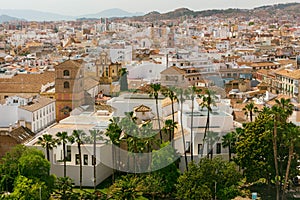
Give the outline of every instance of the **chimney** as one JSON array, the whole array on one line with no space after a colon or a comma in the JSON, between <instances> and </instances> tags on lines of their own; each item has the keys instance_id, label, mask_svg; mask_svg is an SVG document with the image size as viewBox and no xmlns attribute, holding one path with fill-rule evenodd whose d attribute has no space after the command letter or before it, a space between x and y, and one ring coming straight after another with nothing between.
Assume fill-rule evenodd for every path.
<instances>
[{"instance_id":1,"label":"chimney","mask_svg":"<svg viewBox=\"0 0 300 200\"><path fill-rule=\"evenodd\" d=\"M25 120L20 120L19 122L20 126L21 126L25 127L26 125Z\"/></svg>"},{"instance_id":2,"label":"chimney","mask_svg":"<svg viewBox=\"0 0 300 200\"><path fill-rule=\"evenodd\" d=\"M12 124L9 124L9 128L8 131L11 132L13 127L12 128Z\"/></svg>"}]
</instances>

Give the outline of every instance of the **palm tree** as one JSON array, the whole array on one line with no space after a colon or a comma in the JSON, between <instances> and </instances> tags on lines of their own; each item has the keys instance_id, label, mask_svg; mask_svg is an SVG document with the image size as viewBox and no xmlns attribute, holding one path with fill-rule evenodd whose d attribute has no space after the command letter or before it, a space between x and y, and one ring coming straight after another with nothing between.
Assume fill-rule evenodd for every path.
<instances>
[{"instance_id":1,"label":"palm tree","mask_svg":"<svg viewBox=\"0 0 300 200\"><path fill-rule=\"evenodd\" d=\"M79 157L80 173L80 189L82 189L82 159L81 146L83 143L83 137L86 135L84 131L82 130L73 130L71 137L69 137L69 140L71 143L76 142L77 144Z\"/></svg>"},{"instance_id":2,"label":"palm tree","mask_svg":"<svg viewBox=\"0 0 300 200\"><path fill-rule=\"evenodd\" d=\"M276 191L276 200L279 200L279 194L280 190L279 179L278 160L277 140L277 133L278 125L283 124L285 124L289 116L292 114L293 110L293 106L290 102L290 99L286 99L282 98L280 100L276 99L275 101L276 103L277 104L272 107L271 112L272 113L274 122L273 123L273 145L274 159L275 171Z\"/></svg>"},{"instance_id":3,"label":"palm tree","mask_svg":"<svg viewBox=\"0 0 300 200\"><path fill-rule=\"evenodd\" d=\"M68 138L68 133L66 132L58 132L56 135L57 138L58 136L58 144L61 144L62 142L63 148L63 154L64 170L64 177L66 177L66 145L68 142L69 136Z\"/></svg>"},{"instance_id":4,"label":"palm tree","mask_svg":"<svg viewBox=\"0 0 300 200\"><path fill-rule=\"evenodd\" d=\"M161 85L160 83L156 83L154 84L150 84L150 90L148 92L150 97L154 97L156 102L156 110L158 122L159 130L160 138L162 144L162 135L161 130L160 119L159 112L158 103L158 99L159 93L161 89Z\"/></svg>"},{"instance_id":5,"label":"palm tree","mask_svg":"<svg viewBox=\"0 0 300 200\"><path fill-rule=\"evenodd\" d=\"M195 95L199 95L200 94L202 90L197 88L198 87L192 86L190 90L186 92L186 96L190 96L191 102L192 102L191 113L191 125L190 130L191 128L190 144L191 157L191 161L193 161L193 126L194 110L194 105Z\"/></svg>"},{"instance_id":6,"label":"palm tree","mask_svg":"<svg viewBox=\"0 0 300 200\"><path fill-rule=\"evenodd\" d=\"M186 169L188 172L188 165L186 149L186 145L185 142L186 144L185 138L183 124L183 104L185 100L184 95L184 89L180 88L177 88L176 91L177 96L179 96L179 100L178 104L180 101L180 119L181 129L183 145L183 149L185 160Z\"/></svg>"},{"instance_id":7,"label":"palm tree","mask_svg":"<svg viewBox=\"0 0 300 200\"><path fill-rule=\"evenodd\" d=\"M96 177L97 179L96 174L96 140L103 139L103 137L101 136L103 133L103 131L97 130L89 130L90 134L90 136L88 137L86 137L86 141L93 142L93 160L92 158L93 169L94 181L93 179L94 183L94 190L96 190Z\"/></svg>"},{"instance_id":8,"label":"palm tree","mask_svg":"<svg viewBox=\"0 0 300 200\"><path fill-rule=\"evenodd\" d=\"M112 178L114 182L115 179L114 175L115 173L115 156L116 158L115 146L120 146L120 138L122 131L122 130L119 126L120 119L118 118L120 117L114 117L108 121L110 121L110 123L108 127L106 130L105 134L109 137L112 144L112 159L113 169L113 173Z\"/></svg>"},{"instance_id":9,"label":"palm tree","mask_svg":"<svg viewBox=\"0 0 300 200\"><path fill-rule=\"evenodd\" d=\"M229 162L231 159L232 148L236 140L236 133L233 131L226 134L227 135L222 136L222 145L224 148L228 147L229 155Z\"/></svg>"},{"instance_id":10,"label":"palm tree","mask_svg":"<svg viewBox=\"0 0 300 200\"><path fill-rule=\"evenodd\" d=\"M290 99L286 99L282 98L280 100L276 99L275 102L276 102L276 106L277 106L283 111L279 117L279 118L282 123L285 123L287 121L288 117L292 115L294 107L294 106L295 105L291 104L291 100Z\"/></svg>"},{"instance_id":11,"label":"palm tree","mask_svg":"<svg viewBox=\"0 0 300 200\"><path fill-rule=\"evenodd\" d=\"M213 146L215 142L219 140L219 133L211 131L209 131L208 130L206 139L207 143L207 158L209 158L209 154L211 155L210 157L212 160L213 156Z\"/></svg>"},{"instance_id":12,"label":"palm tree","mask_svg":"<svg viewBox=\"0 0 300 200\"><path fill-rule=\"evenodd\" d=\"M253 102L252 102L248 104L243 108L243 111L246 113L244 114L248 116L249 113L250 118L250 122L254 121L253 120L253 114L257 112L258 112L258 108L255 106Z\"/></svg>"},{"instance_id":13,"label":"palm tree","mask_svg":"<svg viewBox=\"0 0 300 200\"><path fill-rule=\"evenodd\" d=\"M287 164L285 178L283 189L284 194L287 187L289 182L288 183L290 169L292 160L294 155L294 148L296 145L299 146L300 139L299 136L299 131L300 133L299 127L295 126L293 123L289 123L285 134L285 140L284 140L286 144L289 148L288 162Z\"/></svg>"},{"instance_id":14,"label":"palm tree","mask_svg":"<svg viewBox=\"0 0 300 200\"><path fill-rule=\"evenodd\" d=\"M175 88L173 87L169 87L171 88L164 88L162 91L163 95L171 100L171 104L172 116L172 120L175 124L175 115L174 106L174 102L177 101L177 97L175 92ZM172 139L170 141L173 147L174 144L174 140L173 142L174 136L175 127L174 129L173 127L171 131L172 137L171 135Z\"/></svg>"},{"instance_id":15,"label":"palm tree","mask_svg":"<svg viewBox=\"0 0 300 200\"><path fill-rule=\"evenodd\" d=\"M53 136L49 134L44 134L43 136L38 138L37 144L39 144L44 148L46 149L47 160L50 161L50 150L52 150L55 146L56 148L57 142L57 140L53 138Z\"/></svg>"},{"instance_id":16,"label":"palm tree","mask_svg":"<svg viewBox=\"0 0 300 200\"><path fill-rule=\"evenodd\" d=\"M207 118L204 132L203 141L202 150L204 147L205 139L208 131L209 131L210 118L210 114L212 111L212 105L213 107L216 103L215 104L216 95L215 97L215 92L212 91L207 89L205 92L205 95L198 96L200 97L198 98L202 98L202 103L201 101L200 105L202 109L205 108L207 109ZM203 149L202 152L203 154Z\"/></svg>"},{"instance_id":17,"label":"palm tree","mask_svg":"<svg viewBox=\"0 0 300 200\"><path fill-rule=\"evenodd\" d=\"M168 118L165 122L165 126L163 128L164 132L168 134L169 136L169 141L171 142L173 138L171 137L173 137L172 133L173 133L175 128L177 128L177 122L173 122L173 120L169 119Z\"/></svg>"},{"instance_id":18,"label":"palm tree","mask_svg":"<svg viewBox=\"0 0 300 200\"><path fill-rule=\"evenodd\" d=\"M128 73L126 68L122 68L119 70L120 80L120 91L127 91L128 89L127 74Z\"/></svg>"}]
</instances>

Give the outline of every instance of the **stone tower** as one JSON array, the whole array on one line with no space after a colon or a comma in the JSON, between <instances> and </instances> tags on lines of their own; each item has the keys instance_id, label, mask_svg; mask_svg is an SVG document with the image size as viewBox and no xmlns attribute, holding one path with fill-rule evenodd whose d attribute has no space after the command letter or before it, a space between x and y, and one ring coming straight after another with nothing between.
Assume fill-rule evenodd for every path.
<instances>
[{"instance_id":1,"label":"stone tower","mask_svg":"<svg viewBox=\"0 0 300 200\"><path fill-rule=\"evenodd\" d=\"M69 116L71 111L75 108L84 104L84 74L82 65L82 61L78 60L77 61L73 60L67 60L55 66L56 77L55 80L55 87L56 109L56 116L57 122Z\"/></svg>"}]
</instances>

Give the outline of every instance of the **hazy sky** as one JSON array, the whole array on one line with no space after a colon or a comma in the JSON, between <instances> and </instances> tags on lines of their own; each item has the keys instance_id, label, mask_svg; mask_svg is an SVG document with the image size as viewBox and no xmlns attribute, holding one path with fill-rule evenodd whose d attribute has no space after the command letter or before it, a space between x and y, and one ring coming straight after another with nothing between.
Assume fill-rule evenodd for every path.
<instances>
[{"instance_id":1,"label":"hazy sky","mask_svg":"<svg viewBox=\"0 0 300 200\"><path fill-rule=\"evenodd\" d=\"M146 13L151 11L155 11L164 12L173 10L177 8L184 7L194 10L218 9L227 8L251 8L260 6L280 3L295 2L300 2L300 0L2 0L0 9L31 9L43 11L47 11L67 15L78 15L96 13L106 9L115 8L119 8L131 12L142 12Z\"/></svg>"}]
</instances>

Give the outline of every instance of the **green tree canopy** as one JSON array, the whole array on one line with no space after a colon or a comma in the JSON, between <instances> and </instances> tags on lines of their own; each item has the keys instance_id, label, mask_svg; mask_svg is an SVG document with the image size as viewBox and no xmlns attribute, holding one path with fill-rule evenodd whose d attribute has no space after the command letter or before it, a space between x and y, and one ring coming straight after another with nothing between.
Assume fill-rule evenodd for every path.
<instances>
[{"instance_id":1,"label":"green tree canopy","mask_svg":"<svg viewBox=\"0 0 300 200\"><path fill-rule=\"evenodd\" d=\"M239 195L239 191L237 187L242 176L236 169L235 163L222 160L219 158L214 158L212 159L202 158L198 164L190 163L189 170L179 177L178 182L176 186L177 194L177 198L182 199L201 199L205 200L216 196L217 198L222 200L231 199ZM230 190L230 192L227 191Z\"/></svg>"},{"instance_id":2,"label":"green tree canopy","mask_svg":"<svg viewBox=\"0 0 300 200\"><path fill-rule=\"evenodd\" d=\"M17 145L13 150L8 153L2 158L0 166L1 190L6 191L13 192L11 197L16 199L20 199L19 197L23 196L27 197L24 199L35 199L29 195L36 195L37 188L41 188L45 196L49 197L53 189L55 177L53 175L49 175L50 167L49 161L45 159L43 152L34 148L28 148L22 145Z\"/></svg>"}]
</instances>

